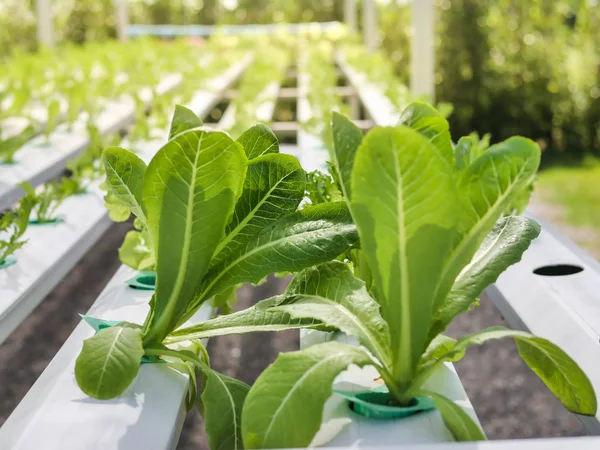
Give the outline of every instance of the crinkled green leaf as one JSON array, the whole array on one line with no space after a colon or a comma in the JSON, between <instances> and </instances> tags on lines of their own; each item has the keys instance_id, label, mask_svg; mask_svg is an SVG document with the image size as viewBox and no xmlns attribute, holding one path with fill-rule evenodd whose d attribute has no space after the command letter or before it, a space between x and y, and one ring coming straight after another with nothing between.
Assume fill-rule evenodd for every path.
<instances>
[{"instance_id":1,"label":"crinkled green leaf","mask_svg":"<svg viewBox=\"0 0 600 450\"><path fill-rule=\"evenodd\" d=\"M26 195L22 197L17 208L13 211L6 211L0 217L0 263L5 262L7 258L25 245L27 240L21 238L27 229L31 212L37 201L33 188L27 182L20 185L25 191Z\"/></svg>"},{"instance_id":2,"label":"crinkled green leaf","mask_svg":"<svg viewBox=\"0 0 600 450\"><path fill-rule=\"evenodd\" d=\"M26 191L26 195L20 199L19 204L13 214L14 218L14 222L18 231L18 237L22 236L25 232L28 226L31 213L37 202L34 190L29 183L21 183L20 186Z\"/></svg>"},{"instance_id":3,"label":"crinkled green leaf","mask_svg":"<svg viewBox=\"0 0 600 450\"><path fill-rule=\"evenodd\" d=\"M74 180L63 176L60 181L49 181L35 191L35 205L33 209L35 213L35 219L40 223L45 223L50 222L56 219L56 212L60 205L69 197L77 192L78 187L78 183Z\"/></svg>"},{"instance_id":4,"label":"crinkled green leaf","mask_svg":"<svg viewBox=\"0 0 600 450\"><path fill-rule=\"evenodd\" d=\"M263 229L284 216L296 210L304 195L306 180L305 173L296 158L290 155L280 154L270 154L252 159L249 163L242 193L236 205L232 219L226 228L226 236L217 246L211 265L217 264L247 245L249 241Z\"/></svg>"},{"instance_id":5,"label":"crinkled green leaf","mask_svg":"<svg viewBox=\"0 0 600 450\"><path fill-rule=\"evenodd\" d=\"M472 260L462 271L456 279L449 294L435 314L430 330L430 339L444 331L454 317L468 309L487 286L495 282L499 275L512 265L520 261L523 254L528 248L532 240L540 234L540 226L534 220L524 217L510 216L499 220L480 246Z\"/></svg>"},{"instance_id":6,"label":"crinkled green leaf","mask_svg":"<svg viewBox=\"0 0 600 450\"><path fill-rule=\"evenodd\" d=\"M460 203L457 196L453 168L427 138L405 126L375 128L366 136L358 150L352 176L352 214L359 230L361 241L361 251L365 254L373 275L375 296L381 306L382 315L390 327L395 375L400 383L410 383L420 357L426 346L427 331L432 316L436 283L440 278L445 255L449 253L459 218L457 208Z\"/></svg>"},{"instance_id":7,"label":"crinkled green leaf","mask_svg":"<svg viewBox=\"0 0 600 450\"><path fill-rule=\"evenodd\" d=\"M205 277L199 289L195 301L188 310L186 317L199 306L202 302L232 285L244 282L257 283L269 274L277 272L295 272L310 266L333 259L356 244L358 236L346 205L340 202L312 206L288 215L263 229L244 245L211 268Z\"/></svg>"},{"instance_id":8,"label":"crinkled green leaf","mask_svg":"<svg viewBox=\"0 0 600 450\"><path fill-rule=\"evenodd\" d=\"M336 342L330 342L309 347L308 349L289 353L281 353L273 364L268 367L258 378L246 398L242 414L242 430L244 446L248 449L261 448L296 448L308 446L321 425L324 404L332 393L332 384L336 376L352 364L363 366L372 364L372 359L364 349Z\"/></svg>"},{"instance_id":9,"label":"crinkled green leaf","mask_svg":"<svg viewBox=\"0 0 600 450\"><path fill-rule=\"evenodd\" d=\"M193 130L179 135L162 147L152 160L146 171L143 200L147 215L147 223L156 251L156 266L157 278L154 304L145 337L145 342L162 340L174 326L188 307L209 264L218 242L223 238L226 224L241 193L246 171L246 158L240 145L224 133Z\"/></svg>"},{"instance_id":10,"label":"crinkled green leaf","mask_svg":"<svg viewBox=\"0 0 600 450\"><path fill-rule=\"evenodd\" d=\"M155 263L154 253L150 245L146 240L142 232L135 230L131 230L126 235L122 245L121 246L118 251L120 261L128 266L137 270L144 270L152 268Z\"/></svg>"},{"instance_id":11,"label":"crinkled green leaf","mask_svg":"<svg viewBox=\"0 0 600 450\"><path fill-rule=\"evenodd\" d=\"M275 153L279 153L279 143L277 138L271 129L267 126L263 124L257 124L244 132L236 141L241 144L249 160L268 154Z\"/></svg>"},{"instance_id":12,"label":"crinkled green leaf","mask_svg":"<svg viewBox=\"0 0 600 450\"><path fill-rule=\"evenodd\" d=\"M367 348L383 363L389 365L391 361L390 335L387 323L382 318L379 311L379 304L370 296L363 281L355 277L346 264L338 261L333 261L306 269L298 274L287 289L285 299L272 310L288 313L292 318L299 319L313 318L330 327L334 327L349 335L356 337L359 343Z\"/></svg>"},{"instance_id":13,"label":"crinkled green leaf","mask_svg":"<svg viewBox=\"0 0 600 450\"><path fill-rule=\"evenodd\" d=\"M132 327L125 324L104 328L92 337L84 341L83 348L76 361L75 368L75 375L78 385L85 394L98 399L109 399L119 396L131 383L138 374L141 359L144 354L141 329Z\"/></svg>"}]
</instances>

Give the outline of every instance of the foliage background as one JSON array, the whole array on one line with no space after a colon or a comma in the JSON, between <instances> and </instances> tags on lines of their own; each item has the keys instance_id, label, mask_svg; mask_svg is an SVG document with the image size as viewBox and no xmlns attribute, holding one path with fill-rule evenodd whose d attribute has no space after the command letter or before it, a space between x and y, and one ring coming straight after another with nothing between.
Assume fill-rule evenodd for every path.
<instances>
[{"instance_id":1,"label":"foliage background","mask_svg":"<svg viewBox=\"0 0 600 450\"><path fill-rule=\"evenodd\" d=\"M556 159L578 161L589 155L600 155L600 57L600 7L597 0L435 0L437 8L436 100L454 104L454 112L450 118L453 134L458 137L475 130L481 133L491 133L493 142L512 135L519 134L536 139L544 149L546 163ZM131 23L160 24L265 23L343 20L343 0L129 0ZM116 34L112 0L54 0L58 40L80 43L111 38ZM380 44L393 63L399 78L408 84L410 55L411 9L405 0L379 0ZM35 49L35 27L34 0L2 0L0 6L0 56L9 54L14 48Z\"/></svg>"}]
</instances>

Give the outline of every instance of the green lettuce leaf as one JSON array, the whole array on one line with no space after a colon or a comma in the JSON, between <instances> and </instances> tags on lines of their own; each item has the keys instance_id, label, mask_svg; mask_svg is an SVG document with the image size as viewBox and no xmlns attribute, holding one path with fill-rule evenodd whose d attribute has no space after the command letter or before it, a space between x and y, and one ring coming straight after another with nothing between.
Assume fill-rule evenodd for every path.
<instances>
[{"instance_id":1,"label":"green lettuce leaf","mask_svg":"<svg viewBox=\"0 0 600 450\"><path fill-rule=\"evenodd\" d=\"M147 234L136 230L132 230L127 233L123 242L118 251L120 261L124 264L136 270L144 270L151 269L155 263L154 253L152 247L146 239Z\"/></svg>"},{"instance_id":2,"label":"green lettuce leaf","mask_svg":"<svg viewBox=\"0 0 600 450\"><path fill-rule=\"evenodd\" d=\"M540 149L533 141L516 136L491 147L479 158L460 173L458 187L465 204L462 225L463 231L453 244L452 252L444 260L444 267L436 287L435 310L441 306L460 272L472 259L485 237L492 229L498 219L517 194L526 186L535 175L540 162Z\"/></svg>"},{"instance_id":3,"label":"green lettuce leaf","mask_svg":"<svg viewBox=\"0 0 600 450\"><path fill-rule=\"evenodd\" d=\"M192 110L180 105L176 105L169 132L169 140L171 140L179 134L192 129L200 127L204 124L202 121Z\"/></svg>"},{"instance_id":4,"label":"green lettuce leaf","mask_svg":"<svg viewBox=\"0 0 600 450\"><path fill-rule=\"evenodd\" d=\"M405 108L400 117L399 124L410 127L429 139L439 150L444 157L450 164L454 164L454 150L453 150L448 121L434 108L426 103L414 102Z\"/></svg>"},{"instance_id":5,"label":"green lettuce leaf","mask_svg":"<svg viewBox=\"0 0 600 450\"><path fill-rule=\"evenodd\" d=\"M523 254L529 247L530 243L540 234L540 226L534 220L524 217L509 216L498 221L492 230L486 237L470 263L463 269L456 279L449 294L435 314L430 330L431 339L443 331L457 315L468 310L487 286L495 282L500 274L510 266L520 261Z\"/></svg>"},{"instance_id":6,"label":"green lettuce leaf","mask_svg":"<svg viewBox=\"0 0 600 450\"><path fill-rule=\"evenodd\" d=\"M244 334L252 332L271 331L283 331L291 329L310 327L314 325L320 325L319 321L312 319L292 319L288 314L271 308L282 301L284 297L279 296L263 300L252 306L241 311L226 315L222 315L187 328L178 329L165 338L165 343L170 344L184 341L201 339L234 334Z\"/></svg>"},{"instance_id":7,"label":"green lettuce leaf","mask_svg":"<svg viewBox=\"0 0 600 450\"><path fill-rule=\"evenodd\" d=\"M267 126L263 124L258 124L246 130L236 141L241 144L249 160L265 155L275 153L279 153L279 143L277 138L271 129Z\"/></svg>"},{"instance_id":8,"label":"green lettuce leaf","mask_svg":"<svg viewBox=\"0 0 600 450\"><path fill-rule=\"evenodd\" d=\"M92 337L84 341L83 348L76 361L75 368L75 375L78 385L85 394L98 399L109 399L119 396L131 383L138 374L141 359L144 354L141 329L126 324L122 324L102 329Z\"/></svg>"},{"instance_id":9,"label":"green lettuce leaf","mask_svg":"<svg viewBox=\"0 0 600 450\"><path fill-rule=\"evenodd\" d=\"M479 426L462 408L446 397L438 393L427 391L422 391L423 394L431 397L434 401L436 407L440 413L445 424L456 440L457 441L479 441L486 440L485 436Z\"/></svg>"},{"instance_id":10,"label":"green lettuce leaf","mask_svg":"<svg viewBox=\"0 0 600 450\"><path fill-rule=\"evenodd\" d=\"M351 198L351 175L354 163L356 153L363 139L363 132L351 121L344 116L336 112L332 112L332 118L333 148L330 154L336 170L341 190L345 198L349 201Z\"/></svg>"},{"instance_id":11,"label":"green lettuce leaf","mask_svg":"<svg viewBox=\"0 0 600 450\"><path fill-rule=\"evenodd\" d=\"M346 205L340 202L312 206L288 215L263 229L244 245L212 267L206 275L199 289L195 300L188 309L188 313L182 319L181 323L207 299L235 284L246 282L257 283L271 273L280 272L295 272L310 266L333 259L356 244L358 238L356 230Z\"/></svg>"},{"instance_id":12,"label":"green lettuce leaf","mask_svg":"<svg viewBox=\"0 0 600 450\"><path fill-rule=\"evenodd\" d=\"M468 346L476 344L480 345L491 339L513 338L517 345L520 355L527 364L540 378L555 396L562 402L565 407L574 413L594 416L597 411L597 405L596 396L592 384L576 362L557 346L548 340L521 331L511 330L498 326L465 336L458 340L446 353L439 357L438 364L444 361L456 360L465 353Z\"/></svg>"},{"instance_id":13,"label":"green lettuce leaf","mask_svg":"<svg viewBox=\"0 0 600 450\"><path fill-rule=\"evenodd\" d=\"M227 221L241 192L246 170L246 158L241 147L224 133L195 130L180 134L170 141L155 155L147 169L144 183L143 202L147 212L147 223L156 251L156 265L157 279L154 303L144 342L161 341L175 325L185 311L206 271L218 242L223 238Z\"/></svg>"},{"instance_id":14,"label":"green lettuce leaf","mask_svg":"<svg viewBox=\"0 0 600 450\"><path fill-rule=\"evenodd\" d=\"M352 364L363 366L374 363L368 353L361 348L335 342L330 342L310 347L306 350L280 354L274 363L259 376L246 398L242 413L242 430L244 446L248 449L263 448L296 448L308 446L321 425L324 404L332 393L332 384L336 376Z\"/></svg>"},{"instance_id":15,"label":"green lettuce leaf","mask_svg":"<svg viewBox=\"0 0 600 450\"><path fill-rule=\"evenodd\" d=\"M14 156L17 151L31 139L35 136L37 132L34 126L30 125L23 129L20 133L0 142L0 161L8 163L12 163L14 160Z\"/></svg>"},{"instance_id":16,"label":"green lettuce leaf","mask_svg":"<svg viewBox=\"0 0 600 450\"><path fill-rule=\"evenodd\" d=\"M243 449L241 424L243 404L250 388L247 384L204 367L203 372L206 382L201 397L205 427L211 450L239 450Z\"/></svg>"},{"instance_id":17,"label":"green lettuce leaf","mask_svg":"<svg viewBox=\"0 0 600 450\"><path fill-rule=\"evenodd\" d=\"M117 147L110 147L105 149L102 155L102 162L105 169L106 177L106 185L109 191L105 198L105 202L110 212L112 212L111 219L118 221L126 221L132 213L146 225L146 217L142 206L142 202L144 183L144 178L147 168L145 162L133 153L125 149Z\"/></svg>"},{"instance_id":18,"label":"green lettuce leaf","mask_svg":"<svg viewBox=\"0 0 600 450\"><path fill-rule=\"evenodd\" d=\"M353 195L351 204L353 216L359 230L362 250L373 273L375 297L381 305L381 312L390 329L395 376L401 385L410 383L419 359L427 344L427 331L432 316L436 284L440 278L444 260L456 235L455 231L459 219L458 200L453 169L439 151L423 136L410 128L400 126L374 129L366 136L357 152L352 178Z\"/></svg>"},{"instance_id":19,"label":"green lettuce leaf","mask_svg":"<svg viewBox=\"0 0 600 450\"><path fill-rule=\"evenodd\" d=\"M315 318L327 326L337 328L345 333L356 337L359 343L368 349L385 365L389 365L391 361L390 334L387 323L382 318L379 311L379 304L371 298L363 281L355 277L346 264L338 261L333 261L303 270L297 275L287 289L285 299L280 303L271 309L289 314L290 318L299 319Z\"/></svg>"},{"instance_id":20,"label":"green lettuce leaf","mask_svg":"<svg viewBox=\"0 0 600 450\"><path fill-rule=\"evenodd\" d=\"M211 265L213 266L247 245L249 241L263 229L286 215L295 211L303 198L306 182L305 173L296 158L290 155L278 154L269 154L254 158L249 162L242 194L236 205L232 219L226 228L226 236L216 247Z\"/></svg>"}]
</instances>

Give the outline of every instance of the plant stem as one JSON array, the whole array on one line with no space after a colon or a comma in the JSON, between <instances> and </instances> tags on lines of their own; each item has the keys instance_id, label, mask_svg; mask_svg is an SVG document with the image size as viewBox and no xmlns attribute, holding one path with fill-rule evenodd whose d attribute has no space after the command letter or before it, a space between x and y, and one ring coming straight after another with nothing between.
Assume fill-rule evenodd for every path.
<instances>
[{"instance_id":1,"label":"plant stem","mask_svg":"<svg viewBox=\"0 0 600 450\"><path fill-rule=\"evenodd\" d=\"M444 362L441 360L437 360L426 369L423 371L416 377L407 390L407 395L410 395L412 397L420 390L424 384L430 377L433 372L438 366L440 364Z\"/></svg>"},{"instance_id":2,"label":"plant stem","mask_svg":"<svg viewBox=\"0 0 600 450\"><path fill-rule=\"evenodd\" d=\"M376 366L386 385L390 393L395 400L401 405L408 405L413 395L409 395L409 391L406 391L399 387L397 383L395 382L392 374L384 367L380 366Z\"/></svg>"}]
</instances>

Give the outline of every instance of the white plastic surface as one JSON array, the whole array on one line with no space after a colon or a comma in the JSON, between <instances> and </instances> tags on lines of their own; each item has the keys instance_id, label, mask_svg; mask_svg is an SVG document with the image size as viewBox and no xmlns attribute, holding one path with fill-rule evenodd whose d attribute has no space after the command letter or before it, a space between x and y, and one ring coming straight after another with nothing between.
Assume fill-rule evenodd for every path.
<instances>
[{"instance_id":1,"label":"white plastic surface","mask_svg":"<svg viewBox=\"0 0 600 450\"><path fill-rule=\"evenodd\" d=\"M598 450L600 447L600 437L568 437L566 438L524 439L469 442L429 443L406 445L402 442L394 442L381 445L366 445L337 447L341 449L354 450L358 448L365 450L396 450L400 449L421 450L563 450L567 449L582 450Z\"/></svg>"},{"instance_id":2,"label":"white plastic surface","mask_svg":"<svg viewBox=\"0 0 600 450\"><path fill-rule=\"evenodd\" d=\"M411 445L425 443L433 443L450 442L454 439L443 423L440 413L436 410L401 419L378 420L361 416L349 410L346 400L339 395L333 394L324 406L323 424L313 443L326 443L323 447L350 447L354 448L377 447L396 444ZM446 364L434 372L424 388L440 393L451 399L462 408L479 425L478 419L457 374L451 364ZM382 385L379 375L374 366L361 369L356 366L351 366L348 370L340 374L334 381L334 389L350 390L358 392ZM327 333L301 330L301 348L332 340L357 345L356 340L341 333Z\"/></svg>"},{"instance_id":3,"label":"white plastic surface","mask_svg":"<svg viewBox=\"0 0 600 450\"><path fill-rule=\"evenodd\" d=\"M396 125L398 121L399 115L391 101L382 93L380 88L369 81L365 75L357 71L347 63L341 52L336 52L336 59L339 66L350 82L358 92L360 99L368 114L375 124L381 126Z\"/></svg>"}]
</instances>

